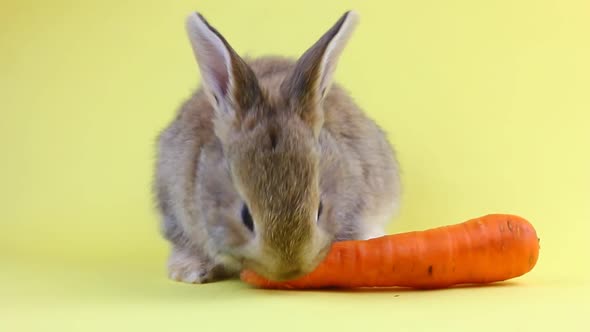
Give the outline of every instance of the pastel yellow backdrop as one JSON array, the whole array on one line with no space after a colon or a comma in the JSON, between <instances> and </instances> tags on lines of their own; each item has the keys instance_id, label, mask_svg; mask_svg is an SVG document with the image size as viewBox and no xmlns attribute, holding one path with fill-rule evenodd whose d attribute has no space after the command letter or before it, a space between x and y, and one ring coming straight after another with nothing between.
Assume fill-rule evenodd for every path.
<instances>
[{"instance_id":1,"label":"pastel yellow backdrop","mask_svg":"<svg viewBox=\"0 0 590 332\"><path fill-rule=\"evenodd\" d=\"M350 331L381 328L391 330L460 330L493 331L523 327L540 330L561 328L564 321L581 321L588 312L588 242L590 199L590 2L586 1L224 1L3 1L0 12L0 143L1 147L0 198L2 209L0 236L0 331L48 330L167 329L210 331L251 329L292 331L336 329ZM270 53L298 56L347 9L358 9L362 20L340 62L336 78L386 131L397 149L403 170L404 194L402 212L388 231L398 232L458 222L490 212L512 212L529 218L537 227L543 247L538 265L531 273L502 287L467 288L430 292L313 292L291 293L256 291L236 281L195 287L167 281L164 268L167 246L159 237L150 195L154 137L200 80L184 30L184 16L198 9L223 33L239 53L254 55Z\"/></svg>"}]
</instances>

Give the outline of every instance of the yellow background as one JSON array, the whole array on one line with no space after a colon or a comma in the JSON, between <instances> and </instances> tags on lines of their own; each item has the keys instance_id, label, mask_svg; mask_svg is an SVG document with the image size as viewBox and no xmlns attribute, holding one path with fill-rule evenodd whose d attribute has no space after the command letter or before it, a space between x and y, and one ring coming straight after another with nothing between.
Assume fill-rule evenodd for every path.
<instances>
[{"instance_id":1,"label":"yellow background","mask_svg":"<svg viewBox=\"0 0 590 332\"><path fill-rule=\"evenodd\" d=\"M590 210L590 1L575 1L218 1L2 1L0 8L0 209L0 331L25 331L33 329L91 331L95 330L216 331L226 330L327 331L329 327L342 331L388 330L392 331L463 330L475 331L554 330L576 322L586 329L585 317L590 313L588 278ZM501 286L426 292L403 291L373 292L270 292L253 290L236 281L194 287L168 281L165 275L166 244L160 239L150 195L154 137L200 80L183 27L185 15L199 9L241 54L277 53L297 57L349 8L358 10L362 19L338 66L336 78L388 133L398 152L403 171L404 194L402 212L390 229L390 233L448 224L493 212L517 213L533 221L542 243L539 264L530 274Z\"/></svg>"}]
</instances>

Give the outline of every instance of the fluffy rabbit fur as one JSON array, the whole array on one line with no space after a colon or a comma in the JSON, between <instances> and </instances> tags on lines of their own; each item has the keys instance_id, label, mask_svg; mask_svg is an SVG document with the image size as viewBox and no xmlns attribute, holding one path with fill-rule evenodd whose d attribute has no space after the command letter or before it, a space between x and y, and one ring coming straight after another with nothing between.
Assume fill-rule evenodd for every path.
<instances>
[{"instance_id":1,"label":"fluffy rabbit fur","mask_svg":"<svg viewBox=\"0 0 590 332\"><path fill-rule=\"evenodd\" d=\"M313 270L324 257L333 241L352 239L366 239L383 235L385 226L395 215L399 206L400 184L395 152L380 127L364 114L347 93L331 81L337 62L358 21L357 13L349 10L321 38L296 61L280 57L264 57L245 61L234 51L223 36L198 13L191 14L186 21L187 32L199 67L203 86L183 104L173 120L158 136L154 186L155 199L161 218L161 232L172 246L167 268L171 279L192 283L203 283L236 277L243 268L253 269L267 278L284 280L298 277Z\"/></svg>"}]
</instances>

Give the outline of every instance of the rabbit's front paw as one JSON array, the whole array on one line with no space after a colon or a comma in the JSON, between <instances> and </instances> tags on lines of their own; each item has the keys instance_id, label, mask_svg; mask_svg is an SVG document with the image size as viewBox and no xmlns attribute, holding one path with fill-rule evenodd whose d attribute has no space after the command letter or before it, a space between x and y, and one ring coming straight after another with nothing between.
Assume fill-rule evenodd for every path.
<instances>
[{"instance_id":1,"label":"rabbit's front paw","mask_svg":"<svg viewBox=\"0 0 590 332\"><path fill-rule=\"evenodd\" d=\"M174 249L172 252L168 261L168 277L173 280L181 282L196 284L211 282L215 281L214 265L209 263L189 251L181 249Z\"/></svg>"}]
</instances>

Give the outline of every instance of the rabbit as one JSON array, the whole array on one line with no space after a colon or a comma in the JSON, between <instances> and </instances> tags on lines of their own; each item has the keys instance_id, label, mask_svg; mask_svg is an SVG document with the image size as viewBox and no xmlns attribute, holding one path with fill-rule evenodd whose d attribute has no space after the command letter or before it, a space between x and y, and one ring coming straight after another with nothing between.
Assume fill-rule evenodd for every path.
<instances>
[{"instance_id":1,"label":"rabbit","mask_svg":"<svg viewBox=\"0 0 590 332\"><path fill-rule=\"evenodd\" d=\"M249 269L268 279L280 281L298 278L314 270L326 256L335 241L370 239L384 235L386 226L397 214L400 204L401 188L397 156L384 131L357 106L350 95L332 79L338 59L357 25L359 14L352 9L344 13L332 27L297 59L272 55L255 58L241 58L222 35L197 11L186 17L185 26L203 84L185 100L169 124L157 134L153 194L160 222L160 234L170 246L167 268L170 280L198 284L238 278L241 270Z\"/></svg>"}]
</instances>

